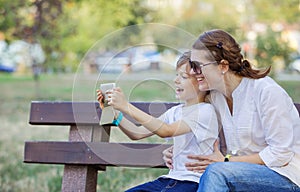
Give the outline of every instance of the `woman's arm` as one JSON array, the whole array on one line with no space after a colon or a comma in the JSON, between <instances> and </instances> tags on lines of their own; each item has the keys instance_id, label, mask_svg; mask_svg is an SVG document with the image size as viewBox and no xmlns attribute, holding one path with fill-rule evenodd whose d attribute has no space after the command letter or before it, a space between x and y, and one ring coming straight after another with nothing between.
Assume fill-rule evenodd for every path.
<instances>
[{"instance_id":1,"label":"woman's arm","mask_svg":"<svg viewBox=\"0 0 300 192\"><path fill-rule=\"evenodd\" d=\"M140 123L151 132L154 133L163 138L168 137L179 135L190 132L191 130L189 126L183 121L177 121L171 124L164 123L163 121L148 114L142 111L131 104L126 100L124 95L121 89L120 88L116 88L112 90L114 91L108 93L109 95L109 100L108 104L114 107L114 109L118 110L129 115L138 122Z\"/></svg>"},{"instance_id":2,"label":"woman's arm","mask_svg":"<svg viewBox=\"0 0 300 192\"><path fill-rule=\"evenodd\" d=\"M285 91L280 87L274 84L273 85L265 86L261 89L256 100L258 107L257 107L261 117L261 122L265 137L265 141L267 145L259 154L260 157L268 167L278 167L287 165L294 156L293 148L295 136L294 125L298 119L299 115L295 108L294 104L291 99Z\"/></svg>"},{"instance_id":3,"label":"woman's arm","mask_svg":"<svg viewBox=\"0 0 300 192\"><path fill-rule=\"evenodd\" d=\"M224 162L225 158L225 156L221 153L219 149L219 144L217 140L214 144L214 150L213 154L209 155L189 155L188 158L195 160L197 161L193 162L186 163L186 168L191 171L202 172L204 172L207 166L212 163L217 162ZM250 163L259 164L263 165L264 163L257 152L254 154L242 156L231 156L229 159L230 162L246 162Z\"/></svg>"},{"instance_id":4,"label":"woman's arm","mask_svg":"<svg viewBox=\"0 0 300 192\"><path fill-rule=\"evenodd\" d=\"M166 165L169 169L173 169L173 159L172 161L173 155L173 146L172 146L168 148L163 151L163 159Z\"/></svg>"}]
</instances>

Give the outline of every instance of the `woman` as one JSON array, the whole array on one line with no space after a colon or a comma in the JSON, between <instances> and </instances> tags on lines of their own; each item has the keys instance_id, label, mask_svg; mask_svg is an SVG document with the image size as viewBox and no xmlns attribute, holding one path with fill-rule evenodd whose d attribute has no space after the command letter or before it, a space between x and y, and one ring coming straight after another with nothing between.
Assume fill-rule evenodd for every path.
<instances>
[{"instance_id":1,"label":"woman","mask_svg":"<svg viewBox=\"0 0 300 192\"><path fill-rule=\"evenodd\" d=\"M216 146L213 155L192 155L188 157L198 161L186 164L188 169L201 172L205 171L200 180L198 191L204 192L211 191L262 191L266 192L291 191L300 191L300 142L298 141L300 137L300 120L299 115L291 99L288 95L277 83L267 76L271 68L264 70L254 69L247 60L243 58L240 47L232 36L226 32L221 30L212 30L201 34L193 46L191 57L192 74L196 76L201 91L211 90L211 102L214 106L222 124L227 148L227 154L225 158ZM210 84L208 89L204 86L203 82ZM169 158L166 163L170 166Z\"/></svg>"}]
</instances>

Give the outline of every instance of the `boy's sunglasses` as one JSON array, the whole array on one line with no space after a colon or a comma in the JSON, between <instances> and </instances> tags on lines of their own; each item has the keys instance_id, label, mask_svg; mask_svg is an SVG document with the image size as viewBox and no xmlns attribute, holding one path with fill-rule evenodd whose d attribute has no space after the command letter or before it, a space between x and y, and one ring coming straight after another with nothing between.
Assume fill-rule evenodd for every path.
<instances>
[{"instance_id":1,"label":"boy's sunglasses","mask_svg":"<svg viewBox=\"0 0 300 192\"><path fill-rule=\"evenodd\" d=\"M192 61L190 60L189 62L191 67L196 74L202 74L202 67L212 64L218 63L216 62L218 61L209 62L204 64L197 61Z\"/></svg>"}]
</instances>

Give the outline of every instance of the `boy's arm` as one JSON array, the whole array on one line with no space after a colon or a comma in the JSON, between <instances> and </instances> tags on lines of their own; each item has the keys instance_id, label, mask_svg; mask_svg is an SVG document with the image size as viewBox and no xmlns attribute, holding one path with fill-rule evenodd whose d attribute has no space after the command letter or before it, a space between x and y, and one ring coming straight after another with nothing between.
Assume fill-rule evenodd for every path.
<instances>
[{"instance_id":1,"label":"boy's arm","mask_svg":"<svg viewBox=\"0 0 300 192\"><path fill-rule=\"evenodd\" d=\"M170 137L187 133L191 131L190 127L183 121L177 121L171 124L164 123L163 121L148 114L142 111L131 104L126 100L124 95L121 89L119 88L115 88L110 94L109 99L110 97L108 104L112 106L116 109L131 116L132 118L141 124L151 132L163 138L168 137ZM128 126L123 124L122 127L126 126L127 127Z\"/></svg>"},{"instance_id":2,"label":"boy's arm","mask_svg":"<svg viewBox=\"0 0 300 192\"><path fill-rule=\"evenodd\" d=\"M167 137L171 137L184 134L190 132L191 130L189 126L183 121L177 121L173 123L169 124L166 123L161 120L150 115L142 111L131 104L127 102L127 107L124 107L124 109L118 109L125 113L129 115L138 122L142 124L144 128L148 129L150 133L153 133L159 136L164 138Z\"/></svg>"},{"instance_id":3,"label":"boy's arm","mask_svg":"<svg viewBox=\"0 0 300 192\"><path fill-rule=\"evenodd\" d=\"M135 140L137 140L145 138L153 135L153 133L149 131L149 130L142 126L137 126L126 118L124 116L119 125L119 126L123 133L124 132L130 139Z\"/></svg>"},{"instance_id":4,"label":"boy's arm","mask_svg":"<svg viewBox=\"0 0 300 192\"><path fill-rule=\"evenodd\" d=\"M137 140L145 138L154 135L150 131L142 126L137 126L133 123L124 117L123 118L121 122L120 121L119 127L123 133L124 132L130 139L135 140ZM97 94L97 99L99 103L101 108L103 108L104 107L103 102L104 97L101 91L102 90L96 90Z\"/></svg>"}]
</instances>

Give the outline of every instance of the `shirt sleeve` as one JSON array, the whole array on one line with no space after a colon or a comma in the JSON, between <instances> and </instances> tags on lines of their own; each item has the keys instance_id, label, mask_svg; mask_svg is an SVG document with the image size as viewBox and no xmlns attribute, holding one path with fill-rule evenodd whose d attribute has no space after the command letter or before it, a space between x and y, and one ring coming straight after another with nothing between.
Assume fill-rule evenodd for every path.
<instances>
[{"instance_id":1,"label":"shirt sleeve","mask_svg":"<svg viewBox=\"0 0 300 192\"><path fill-rule=\"evenodd\" d=\"M267 147L262 150L259 154L261 158L268 167L278 167L286 165L291 160L295 153L292 150L293 138L294 140L293 131L293 121L292 117L294 112L293 107L294 105L291 99L285 91L280 87L275 85L264 88L261 92L259 100L258 109L261 117L261 121L264 131Z\"/></svg>"},{"instance_id":2,"label":"shirt sleeve","mask_svg":"<svg viewBox=\"0 0 300 192\"><path fill-rule=\"evenodd\" d=\"M172 107L158 117L158 119L162 121L167 124L169 124L173 122L174 120L174 112L177 107L178 109L178 106L173 106L175 107Z\"/></svg>"}]
</instances>

